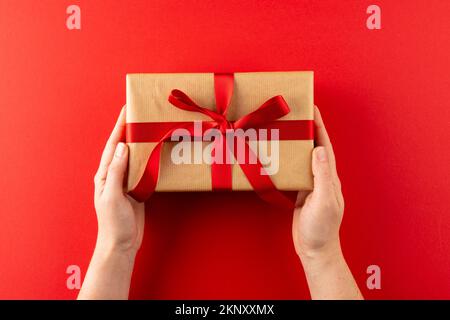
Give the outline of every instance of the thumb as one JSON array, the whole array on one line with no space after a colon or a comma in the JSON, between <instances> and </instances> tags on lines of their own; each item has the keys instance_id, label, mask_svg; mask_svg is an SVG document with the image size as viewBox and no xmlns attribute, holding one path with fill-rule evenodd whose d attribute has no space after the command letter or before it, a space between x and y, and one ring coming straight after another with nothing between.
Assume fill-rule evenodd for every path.
<instances>
[{"instance_id":1,"label":"thumb","mask_svg":"<svg viewBox=\"0 0 450 320\"><path fill-rule=\"evenodd\" d=\"M105 189L111 192L123 192L123 181L124 179L128 161L128 147L125 143L119 142L116 147L115 151L114 156L108 168L107 176L106 178Z\"/></svg>"},{"instance_id":2,"label":"thumb","mask_svg":"<svg viewBox=\"0 0 450 320\"><path fill-rule=\"evenodd\" d=\"M312 168L314 179L314 191L312 197L320 201L321 202L326 200L333 195L333 189L332 176L328 153L325 147L321 146L317 147L313 150L313 155Z\"/></svg>"}]
</instances>

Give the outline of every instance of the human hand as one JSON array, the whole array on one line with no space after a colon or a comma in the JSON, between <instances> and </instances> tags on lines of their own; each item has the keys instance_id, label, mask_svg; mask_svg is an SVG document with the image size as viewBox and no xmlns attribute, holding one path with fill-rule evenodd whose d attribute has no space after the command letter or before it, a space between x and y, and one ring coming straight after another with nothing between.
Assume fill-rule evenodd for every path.
<instances>
[{"instance_id":1,"label":"human hand","mask_svg":"<svg viewBox=\"0 0 450 320\"><path fill-rule=\"evenodd\" d=\"M312 168L314 179L314 190L310 193L299 192L294 212L292 233L296 251L302 263L312 299L364 299L344 258L340 245L339 230L344 210L344 201L341 189L341 184L337 174L335 159L331 143L325 128L319 109L315 107L314 116L317 135L316 139L317 147L313 150L312 161Z\"/></svg>"},{"instance_id":2,"label":"human hand","mask_svg":"<svg viewBox=\"0 0 450 320\"><path fill-rule=\"evenodd\" d=\"M125 106L121 112L116 124L103 152L100 165L94 179L95 183L94 201L98 223L98 233L96 246L79 294L78 299L128 299L131 278L136 254L141 245L143 236L145 215L143 203L139 203L124 193L123 184L127 167L129 150L126 144L119 142L124 132L125 126Z\"/></svg>"},{"instance_id":3,"label":"human hand","mask_svg":"<svg viewBox=\"0 0 450 320\"><path fill-rule=\"evenodd\" d=\"M294 212L293 223L293 238L296 251L300 258L305 258L313 256L328 254L332 254L340 252L339 230L343 215L344 209L344 201L341 189L341 184L337 174L335 159L332 146L323 122L319 109L315 105L314 115L316 130L316 141L317 147L313 150L312 161L312 167L314 178L314 190L310 193L299 192Z\"/></svg>"},{"instance_id":4,"label":"human hand","mask_svg":"<svg viewBox=\"0 0 450 320\"><path fill-rule=\"evenodd\" d=\"M125 130L125 107L123 107L116 124L103 152L99 168L95 176L95 189L94 200L98 223L98 235L96 249L124 253L133 258L137 252L141 245L144 231L144 203L139 203L124 193L123 184L128 162L128 147L125 143L119 142Z\"/></svg>"}]
</instances>

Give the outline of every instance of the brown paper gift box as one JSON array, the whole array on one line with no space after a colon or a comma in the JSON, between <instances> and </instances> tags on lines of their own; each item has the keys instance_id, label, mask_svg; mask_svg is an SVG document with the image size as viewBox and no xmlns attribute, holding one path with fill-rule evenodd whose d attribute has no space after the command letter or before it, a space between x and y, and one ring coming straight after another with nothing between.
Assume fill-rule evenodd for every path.
<instances>
[{"instance_id":1,"label":"brown paper gift box","mask_svg":"<svg viewBox=\"0 0 450 320\"><path fill-rule=\"evenodd\" d=\"M207 121L211 119L202 114L181 110L168 103L168 97L173 89L179 89L186 93L200 106L215 108L214 81L214 73L150 73L146 74L128 74L126 80L126 123L138 122ZM293 72L256 72L234 73L234 92L227 114L228 120L236 120L253 111L270 98L277 95L282 95L292 111L278 120L313 120L313 72L307 71ZM277 173L270 176L277 189L289 191L300 190L311 190L313 185L311 169L311 155L313 147L313 140L279 140L279 169ZM175 164L170 160L171 148L178 142L165 142L161 158L160 171L156 191L212 191L211 168L208 164ZM151 152L157 143L141 143L127 143L130 149L127 189L131 190L136 186L142 175ZM241 170L239 164L235 163L232 170L232 190L252 190L251 185Z\"/></svg>"}]
</instances>

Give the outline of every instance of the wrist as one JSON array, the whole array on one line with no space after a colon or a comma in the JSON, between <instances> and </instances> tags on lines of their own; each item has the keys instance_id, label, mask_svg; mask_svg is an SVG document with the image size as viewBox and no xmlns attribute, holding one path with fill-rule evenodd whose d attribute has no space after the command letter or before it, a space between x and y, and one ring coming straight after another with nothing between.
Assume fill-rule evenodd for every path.
<instances>
[{"instance_id":1,"label":"wrist","mask_svg":"<svg viewBox=\"0 0 450 320\"><path fill-rule=\"evenodd\" d=\"M133 265L136 255L137 251L131 248L124 248L113 243L115 242L97 240L94 252L94 256L98 258L98 259L102 261L107 260L116 260L125 261Z\"/></svg>"},{"instance_id":2,"label":"wrist","mask_svg":"<svg viewBox=\"0 0 450 320\"><path fill-rule=\"evenodd\" d=\"M116 248L97 241L97 243L87 272L78 299L127 299L134 266L135 255L131 252L120 250Z\"/></svg>"},{"instance_id":3,"label":"wrist","mask_svg":"<svg viewBox=\"0 0 450 320\"><path fill-rule=\"evenodd\" d=\"M309 248L305 248L300 251L298 255L300 259L303 266L307 267L310 265L316 265L318 264L323 265L332 263L343 259L343 256L340 244L340 240L336 239L319 248L315 248L313 249Z\"/></svg>"}]
</instances>

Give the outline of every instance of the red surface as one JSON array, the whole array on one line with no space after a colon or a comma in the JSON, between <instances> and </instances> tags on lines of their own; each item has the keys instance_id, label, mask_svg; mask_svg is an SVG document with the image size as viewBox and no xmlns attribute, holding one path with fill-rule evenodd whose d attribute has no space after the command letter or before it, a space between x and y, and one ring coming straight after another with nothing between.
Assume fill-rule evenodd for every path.
<instances>
[{"instance_id":1,"label":"red surface","mask_svg":"<svg viewBox=\"0 0 450 320\"><path fill-rule=\"evenodd\" d=\"M125 74L129 72L163 72L315 70L315 100L321 109L334 144L346 202L346 211L341 231L344 254L366 298L450 298L449 168L450 34L450 1L375 1L382 9L382 30L368 30L365 25L369 1L167 1L44 1L0 0L0 171L0 298L75 298L78 292L66 289L66 267L72 264L80 265L84 276L94 246L97 225L93 206L93 179L104 143L125 100ZM149 202L144 243L137 260L131 294L132 298L218 298L293 299L309 297L302 269L294 253L291 236L291 213L268 208L251 193L221 194L186 194L159 194ZM81 5L82 31L70 31L65 27L66 7L71 4ZM378 264L382 272L382 289L370 291L365 286L367 265ZM217 211L205 209L217 204Z\"/></svg>"}]
</instances>

